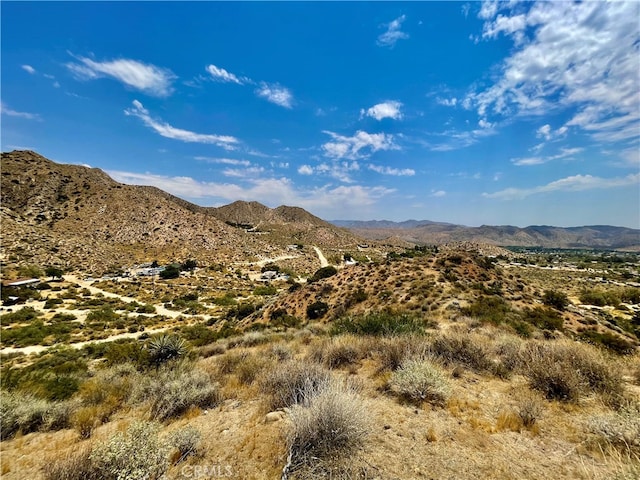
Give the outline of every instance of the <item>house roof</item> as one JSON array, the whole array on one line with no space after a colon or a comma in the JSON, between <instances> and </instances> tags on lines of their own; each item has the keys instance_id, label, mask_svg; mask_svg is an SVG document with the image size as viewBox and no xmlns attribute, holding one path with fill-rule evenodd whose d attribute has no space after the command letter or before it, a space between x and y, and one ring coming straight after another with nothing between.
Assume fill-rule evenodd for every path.
<instances>
[{"instance_id":1,"label":"house roof","mask_svg":"<svg viewBox=\"0 0 640 480\"><path fill-rule=\"evenodd\" d=\"M6 287L7 286L21 286L38 283L40 282L40 279L34 278L21 278L17 279L11 280L6 280L2 282L2 285Z\"/></svg>"}]
</instances>

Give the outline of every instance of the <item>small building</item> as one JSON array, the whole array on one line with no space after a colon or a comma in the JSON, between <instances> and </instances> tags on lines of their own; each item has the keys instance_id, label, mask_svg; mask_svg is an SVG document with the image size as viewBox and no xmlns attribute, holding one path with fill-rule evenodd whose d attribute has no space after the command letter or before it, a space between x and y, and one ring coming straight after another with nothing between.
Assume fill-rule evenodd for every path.
<instances>
[{"instance_id":1,"label":"small building","mask_svg":"<svg viewBox=\"0 0 640 480\"><path fill-rule=\"evenodd\" d=\"M40 283L40 279L36 278L20 278L13 280L7 280L2 282L2 287L29 287L34 286Z\"/></svg>"}]
</instances>

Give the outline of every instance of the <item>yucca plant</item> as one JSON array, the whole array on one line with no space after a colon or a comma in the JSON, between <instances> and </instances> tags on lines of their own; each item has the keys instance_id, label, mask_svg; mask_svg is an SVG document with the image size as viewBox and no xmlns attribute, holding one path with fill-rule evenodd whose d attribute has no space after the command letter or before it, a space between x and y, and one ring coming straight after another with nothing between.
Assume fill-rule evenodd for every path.
<instances>
[{"instance_id":1,"label":"yucca plant","mask_svg":"<svg viewBox=\"0 0 640 480\"><path fill-rule=\"evenodd\" d=\"M183 339L173 335L165 335L167 334L150 339L147 345L151 362L157 367L171 360L180 358L185 356L188 352L187 344Z\"/></svg>"}]
</instances>

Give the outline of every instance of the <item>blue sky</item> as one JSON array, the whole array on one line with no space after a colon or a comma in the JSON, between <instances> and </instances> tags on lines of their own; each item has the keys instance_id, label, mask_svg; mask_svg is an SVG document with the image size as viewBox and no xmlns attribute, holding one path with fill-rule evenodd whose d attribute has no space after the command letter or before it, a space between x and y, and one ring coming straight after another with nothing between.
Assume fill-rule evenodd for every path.
<instances>
[{"instance_id":1,"label":"blue sky","mask_svg":"<svg viewBox=\"0 0 640 480\"><path fill-rule=\"evenodd\" d=\"M491 224L572 226L602 223L640 228L640 2L614 2L491 2L325 3L1 2L2 150L32 149L60 163L78 163L100 168L122 183L153 185L201 205L216 206L239 200L256 200L273 207L282 204L301 206L326 219L426 219L471 225Z\"/></svg>"}]
</instances>

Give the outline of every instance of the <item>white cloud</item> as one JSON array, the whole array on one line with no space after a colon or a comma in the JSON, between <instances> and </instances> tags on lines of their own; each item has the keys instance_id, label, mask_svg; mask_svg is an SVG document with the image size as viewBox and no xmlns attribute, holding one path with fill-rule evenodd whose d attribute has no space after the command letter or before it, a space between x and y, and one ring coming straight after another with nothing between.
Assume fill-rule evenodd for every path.
<instances>
[{"instance_id":1,"label":"white cloud","mask_svg":"<svg viewBox=\"0 0 640 480\"><path fill-rule=\"evenodd\" d=\"M224 69L211 64L204 68L211 76L214 80L223 82L234 83L241 85L246 83L250 83L250 80L246 78L240 78Z\"/></svg>"},{"instance_id":2,"label":"white cloud","mask_svg":"<svg viewBox=\"0 0 640 480\"><path fill-rule=\"evenodd\" d=\"M200 156L196 156L195 159L201 161L214 164L218 164L238 166L243 166L247 167L251 165L251 162L247 160L243 160L226 158L208 157Z\"/></svg>"},{"instance_id":3,"label":"white cloud","mask_svg":"<svg viewBox=\"0 0 640 480\"><path fill-rule=\"evenodd\" d=\"M505 200L523 199L532 195L552 192L557 191L582 191L596 189L602 189L617 188L631 186L637 186L640 181L640 174L631 174L624 177L606 178L597 177L589 175L576 175L557 180L541 186L526 189L510 188L493 193L483 193L482 195L487 198L495 198Z\"/></svg>"},{"instance_id":4,"label":"white cloud","mask_svg":"<svg viewBox=\"0 0 640 480\"><path fill-rule=\"evenodd\" d=\"M369 164L368 169L384 175L399 176L411 176L415 175L415 170L409 168L405 169L392 168L387 166L381 166Z\"/></svg>"},{"instance_id":5,"label":"white cloud","mask_svg":"<svg viewBox=\"0 0 640 480\"><path fill-rule=\"evenodd\" d=\"M113 78L131 87L151 96L164 97L169 96L172 92L172 82L177 78L170 70L130 59L121 59L99 62L83 57L74 57L81 63L67 63L66 66L78 79L89 80L107 77Z\"/></svg>"},{"instance_id":6,"label":"white cloud","mask_svg":"<svg viewBox=\"0 0 640 480\"><path fill-rule=\"evenodd\" d=\"M261 82L259 88L254 92L259 96L274 104L291 109L292 107L293 96L288 89L277 84L268 84L265 82Z\"/></svg>"},{"instance_id":7,"label":"white cloud","mask_svg":"<svg viewBox=\"0 0 640 480\"><path fill-rule=\"evenodd\" d=\"M41 115L32 113L16 111L9 108L4 103L0 103L0 113L3 115L27 119L30 120L42 121Z\"/></svg>"},{"instance_id":8,"label":"white cloud","mask_svg":"<svg viewBox=\"0 0 640 480\"><path fill-rule=\"evenodd\" d=\"M387 101L382 103L374 105L365 111L363 108L361 111L361 118L365 115L374 118L379 121L385 118L389 118L398 120L403 118L403 116L400 110L403 104L397 101Z\"/></svg>"},{"instance_id":9,"label":"white cloud","mask_svg":"<svg viewBox=\"0 0 640 480\"><path fill-rule=\"evenodd\" d=\"M548 124L546 124L542 126L536 131L536 134L537 138L543 138L548 141L551 139L551 126Z\"/></svg>"},{"instance_id":10,"label":"white cloud","mask_svg":"<svg viewBox=\"0 0 640 480\"><path fill-rule=\"evenodd\" d=\"M309 165L305 165L307 164L300 166L297 171L298 171L299 174L304 175L313 175L314 171L314 169Z\"/></svg>"},{"instance_id":11,"label":"white cloud","mask_svg":"<svg viewBox=\"0 0 640 480\"><path fill-rule=\"evenodd\" d=\"M584 151L584 148L578 147L571 148L562 148L559 154L543 157L537 156L525 158L517 158L510 160L514 165L521 166L529 166L543 164L555 160L567 158Z\"/></svg>"},{"instance_id":12,"label":"white cloud","mask_svg":"<svg viewBox=\"0 0 640 480\"><path fill-rule=\"evenodd\" d=\"M449 98L444 98L436 97L436 102L441 105L448 106L452 107L457 105L458 101L459 100L455 97Z\"/></svg>"},{"instance_id":13,"label":"white cloud","mask_svg":"<svg viewBox=\"0 0 640 480\"><path fill-rule=\"evenodd\" d=\"M36 72L35 68L32 67L32 66L25 64L26 65L21 65L21 68L28 72L30 74L35 74Z\"/></svg>"},{"instance_id":14,"label":"white cloud","mask_svg":"<svg viewBox=\"0 0 640 480\"><path fill-rule=\"evenodd\" d=\"M442 190L434 191L433 189L432 192L430 195L432 197L436 197L436 198L440 197L444 197L446 195L446 191Z\"/></svg>"},{"instance_id":15,"label":"white cloud","mask_svg":"<svg viewBox=\"0 0 640 480\"><path fill-rule=\"evenodd\" d=\"M358 185L334 187L330 185L319 187L297 187L287 177L243 179L247 184L207 182L199 181L189 177L172 177L148 173L138 173L119 171L106 172L119 183L154 186L180 197L213 201L220 198L226 201L245 200L258 200L268 205L274 206L283 204L296 205L323 214L326 218L343 213L348 209L356 209L372 205L384 197L392 194L396 190L378 186L362 186Z\"/></svg>"},{"instance_id":16,"label":"white cloud","mask_svg":"<svg viewBox=\"0 0 640 480\"><path fill-rule=\"evenodd\" d=\"M387 28L387 31L383 33L378 37L377 41L377 45L390 48L394 47L397 41L401 39L408 39L409 35L401 30L402 24L406 19L406 15L402 15L389 23L385 24Z\"/></svg>"},{"instance_id":17,"label":"white cloud","mask_svg":"<svg viewBox=\"0 0 640 480\"><path fill-rule=\"evenodd\" d=\"M172 139L193 143L213 144L229 150L236 149L235 145L239 143L237 138L230 136L225 136L210 134L201 134L173 127L167 123L152 118L146 108L137 100L133 100L133 108L127 109L123 112L127 115L134 116L141 119L146 126L152 129L161 136Z\"/></svg>"},{"instance_id":18,"label":"white cloud","mask_svg":"<svg viewBox=\"0 0 640 480\"><path fill-rule=\"evenodd\" d=\"M241 169L234 169L228 168L223 171L223 175L228 177L245 178L251 178L264 173L265 169L259 166L254 166Z\"/></svg>"},{"instance_id":19,"label":"white cloud","mask_svg":"<svg viewBox=\"0 0 640 480\"><path fill-rule=\"evenodd\" d=\"M336 159L349 159L353 160L367 157L372 153L381 150L397 150L400 148L394 143L393 135L384 133L372 134L359 130L351 137L342 136L329 131L322 132L331 136L333 140L322 145L325 156ZM362 150L369 150L366 153Z\"/></svg>"},{"instance_id":20,"label":"white cloud","mask_svg":"<svg viewBox=\"0 0 640 480\"><path fill-rule=\"evenodd\" d=\"M470 93L464 98L467 104L476 108L480 116L492 114L504 116L519 115L545 115L555 111L570 111L573 117L555 133L564 136L567 127L577 127L591 134L595 140L609 142L637 138L640 127L638 76L640 69L640 56L638 52L638 19L640 15L640 2L537 2L530 4L515 2L489 2L483 4L479 16L484 21L483 38L490 39L502 34L513 39L516 45L511 54L498 67L498 75L492 85L486 89Z\"/></svg>"}]
</instances>

